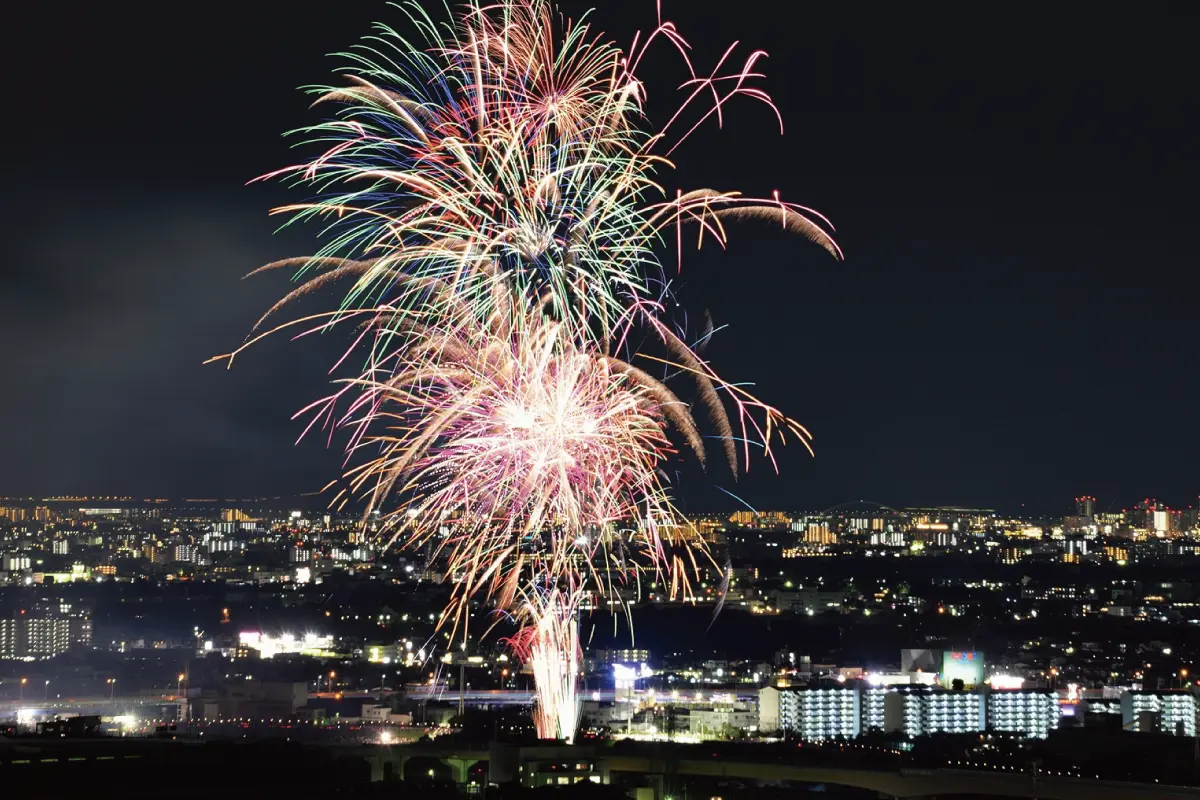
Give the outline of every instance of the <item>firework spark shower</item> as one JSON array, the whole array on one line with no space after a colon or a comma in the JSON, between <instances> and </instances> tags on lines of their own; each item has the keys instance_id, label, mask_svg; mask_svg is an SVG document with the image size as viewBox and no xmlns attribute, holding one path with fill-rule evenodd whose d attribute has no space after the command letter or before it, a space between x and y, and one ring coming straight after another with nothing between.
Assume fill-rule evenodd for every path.
<instances>
[{"instance_id":1,"label":"firework spark shower","mask_svg":"<svg viewBox=\"0 0 1200 800\"><path fill-rule=\"evenodd\" d=\"M704 432L674 385L686 384L706 411L704 423L736 475L756 448L772 466L777 448L792 442L808 448L807 430L717 374L664 315L672 273L682 270L684 248L726 242L728 222L755 219L801 234L840 258L823 216L779 198L749 199L734 191L668 188L672 152L698 125L718 125L740 105L756 102L779 114L761 85L763 53L727 49L703 72L677 26L662 19L623 48L583 21L566 20L547 0L472 1L435 17L414 1L398 4L397 27L382 25L345 55L339 85L311 88L315 106L331 116L295 134L316 156L266 175L309 190L312 200L277 209L289 222L319 222L326 242L318 253L263 266L292 270L298 285L264 315L246 346L275 331L322 332L338 326L353 332L335 374L356 363L362 370L337 380L333 394L301 411L306 430L347 431L347 468L332 501L340 507L360 500L380 517L388 545L424 549L443 562L454 589L441 624L465 638L469 606L483 602L520 628L510 643L536 677L538 735L571 740L577 723L578 615L599 600L617 604L647 569L677 597L691 599L693 579L712 565L702 542L672 506L663 468L686 452L705 463ZM651 46L676 52L691 77L680 88L679 111L657 127L647 119L640 67ZM278 324L272 318L299 297L341 286L341 300L325 312Z\"/></svg>"}]
</instances>

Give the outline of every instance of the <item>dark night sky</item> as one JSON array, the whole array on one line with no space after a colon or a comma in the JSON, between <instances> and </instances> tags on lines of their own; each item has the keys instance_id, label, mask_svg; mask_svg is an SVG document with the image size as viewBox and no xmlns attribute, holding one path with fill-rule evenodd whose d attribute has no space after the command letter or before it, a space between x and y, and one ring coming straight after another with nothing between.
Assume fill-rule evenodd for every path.
<instances>
[{"instance_id":1,"label":"dark night sky","mask_svg":"<svg viewBox=\"0 0 1200 800\"><path fill-rule=\"evenodd\" d=\"M898 6L880 16L876 4L807 4L790 0L664 1L707 65L733 38L769 51L767 86L783 109L788 132L779 138L765 110L747 103L722 131L708 130L679 153L680 183L781 193L832 217L848 259L839 265L813 246L754 225L737 229L728 253L709 251L685 263L684 303L729 325L709 353L726 377L757 380L760 393L811 427L819 451L815 461L789 451L779 478L758 462L736 490L759 507L818 508L859 497L889 504L961 504L1066 511L1076 493L1097 494L1104 509L1149 496L1186 506L1200 493L1196 306L1198 218L1193 20L1151 12L1101 18L1012 5ZM211 2L200 5L48 2L5 20L4 254L0 264L0 340L6 344L0 411L9 428L0 447L0 494L103 493L180 496L246 495L314 490L339 468L339 455L313 440L293 449L292 412L321 393L334 342L268 342L227 372L200 362L239 343L252 321L285 287L284 277L239 280L259 263L312 250L306 233L273 236L268 206L300 196L243 182L289 161L279 133L314 120L294 87L324 80L336 62L323 54L345 47L389 11L376 0ZM628 41L624 28L653 22L653 0L604 3L597 20ZM694 507L723 503L695 476L684 491ZM673 72L649 87L664 100L677 82Z\"/></svg>"}]
</instances>

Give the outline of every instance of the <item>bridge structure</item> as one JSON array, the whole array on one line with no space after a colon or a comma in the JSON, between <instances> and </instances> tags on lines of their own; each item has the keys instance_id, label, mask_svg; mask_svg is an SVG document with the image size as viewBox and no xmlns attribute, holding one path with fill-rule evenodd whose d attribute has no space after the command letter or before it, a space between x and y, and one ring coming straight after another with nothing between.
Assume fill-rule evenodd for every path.
<instances>
[{"instance_id":1,"label":"bridge structure","mask_svg":"<svg viewBox=\"0 0 1200 800\"><path fill-rule=\"evenodd\" d=\"M937 769L837 767L835 757L826 765L766 759L682 756L682 752L656 744L644 756L634 748L615 749L599 746L548 745L492 745L489 749L427 746L359 746L343 748L341 757L367 759L373 780L429 780L467 785L517 780L528 786L586 781L608 784L632 778L653 789L655 800L664 800L678 779L699 778L752 781L776 785L788 782L864 789L889 798L981 797L1030 798L1046 800L1200 800L1200 788L1070 777L1029 771L941 768Z\"/></svg>"},{"instance_id":2,"label":"bridge structure","mask_svg":"<svg viewBox=\"0 0 1200 800\"><path fill-rule=\"evenodd\" d=\"M0 739L0 781L24 777L44 782L68 770L81 779L129 763L124 777L141 775L149 766L162 765L172 772L194 770L198 764L211 762L201 774L216 773L231 759L290 758L288 772L306 773L302 765L323 762L322 773L362 776L359 781L424 781L468 787L515 782L531 787L589 782L649 788L655 800L665 800L682 781L690 779L742 780L777 786L789 783L857 788L888 798L1035 798L1039 800L1200 800L1200 788L1090 779L1024 771L949 768L925 769L839 765L836 754L810 756L803 762L784 754L753 756L753 746L723 753L721 745L685 746L658 743L614 746L549 744L519 745L492 743L487 748L432 744L398 746L376 745L293 745L293 751L243 745L112 737L95 739Z\"/></svg>"},{"instance_id":3,"label":"bridge structure","mask_svg":"<svg viewBox=\"0 0 1200 800\"><path fill-rule=\"evenodd\" d=\"M506 706L511 705L532 705L535 699L533 691L502 689L473 690L467 689L462 691L438 687L429 687L428 689L406 690L404 695L407 700L455 703L461 697L466 705ZM585 688L579 692L579 698L586 700L609 702L625 697L627 693L608 688L589 690ZM735 697L740 701L757 701L758 689L731 688L727 690L709 690L710 694L714 692ZM678 704L692 702L692 692L683 692L680 697L670 702ZM353 695L347 693L344 697L360 697L379 696L362 693ZM695 698L696 703L706 702Z\"/></svg>"}]
</instances>

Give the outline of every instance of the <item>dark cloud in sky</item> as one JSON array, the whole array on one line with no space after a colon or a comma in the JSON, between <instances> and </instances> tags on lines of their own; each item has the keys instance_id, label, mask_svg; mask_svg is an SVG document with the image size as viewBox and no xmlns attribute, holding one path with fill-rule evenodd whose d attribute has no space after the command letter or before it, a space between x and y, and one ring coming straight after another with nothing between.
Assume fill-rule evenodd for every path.
<instances>
[{"instance_id":1,"label":"dark cloud in sky","mask_svg":"<svg viewBox=\"0 0 1200 800\"><path fill-rule=\"evenodd\" d=\"M811 245L754 224L737 229L728 253L709 250L687 261L681 289L685 304L725 325L708 353L729 378L756 380L761 393L813 428L819 458L787 453L780 478L759 462L739 485L716 481L759 506L820 507L859 497L889 504L952 503L1064 509L1073 495L1087 492L1118 508L1148 494L1184 505L1200 494L1196 307L1197 163L1192 75L1185 38L1195 21L1151 13L1103 19L1005 5L959 17L931 9L888 12L770 0L724 3L664 2L701 54L714 58L732 38L769 50L768 85L784 111L788 134L778 138L764 109L743 106L722 131L707 130L678 153L680 183L771 192L819 209L835 221L848 261L836 264ZM313 120L295 86L324 79L335 62L323 54L343 48L389 11L382 2L218 2L183 10L158 4L34 3L11 21L3 66L11 79L0 154L6 185L0 270L0 336L7 352L0 411L10 428L0 452L0 493L116 492L146 495L241 495L312 491L338 470L339 457L316 441L292 448L301 427L290 414L321 394L339 341L329 337L256 347L229 372L200 362L237 344L287 283L285 275L240 280L262 262L313 249L304 231L274 237L266 209L295 195L244 181L290 160L278 133ZM633 0L601 7L596 20L627 39L636 5L650 21L654 3ZM685 496L694 507L723 504L703 476L688 474ZM656 104L675 80L665 61Z\"/></svg>"}]
</instances>

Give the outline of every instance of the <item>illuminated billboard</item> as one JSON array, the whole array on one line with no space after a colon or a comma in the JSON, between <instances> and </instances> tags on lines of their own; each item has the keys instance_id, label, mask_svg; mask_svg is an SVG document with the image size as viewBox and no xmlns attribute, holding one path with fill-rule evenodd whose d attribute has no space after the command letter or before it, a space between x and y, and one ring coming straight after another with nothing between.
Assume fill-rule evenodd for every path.
<instances>
[{"instance_id":1,"label":"illuminated billboard","mask_svg":"<svg viewBox=\"0 0 1200 800\"><path fill-rule=\"evenodd\" d=\"M638 679L650 677L654 674L644 663L639 665L613 664L612 666L615 688L620 689L633 689Z\"/></svg>"},{"instance_id":2,"label":"illuminated billboard","mask_svg":"<svg viewBox=\"0 0 1200 800\"><path fill-rule=\"evenodd\" d=\"M946 651L943 656L943 663L941 675L941 685L946 688L954 688L955 680L961 680L963 689L971 689L984 683L985 663L983 653L968 651Z\"/></svg>"}]
</instances>

